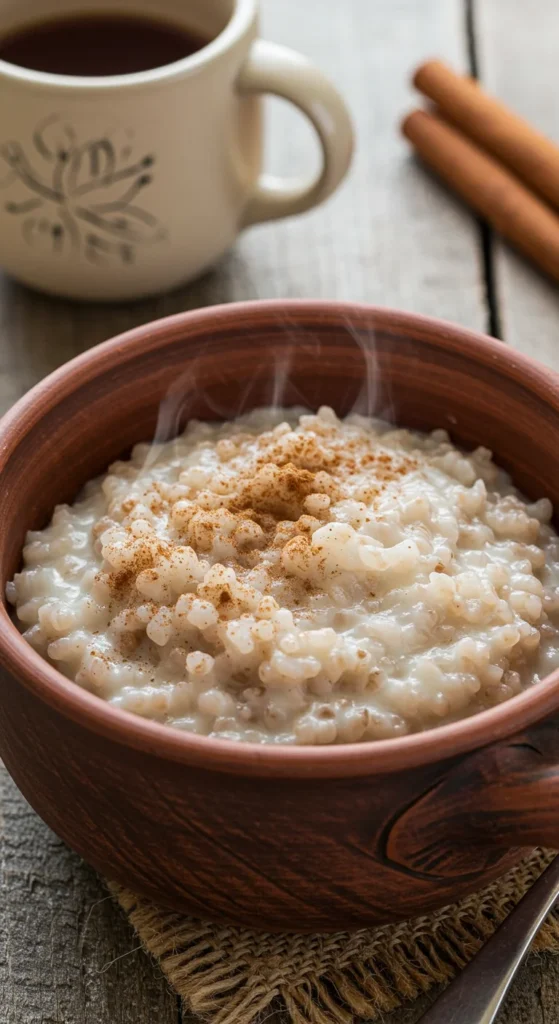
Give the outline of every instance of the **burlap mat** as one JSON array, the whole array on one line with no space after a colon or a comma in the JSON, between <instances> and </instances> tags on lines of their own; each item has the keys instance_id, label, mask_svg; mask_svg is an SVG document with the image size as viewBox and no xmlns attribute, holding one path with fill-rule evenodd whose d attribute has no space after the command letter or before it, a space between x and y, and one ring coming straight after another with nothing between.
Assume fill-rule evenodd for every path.
<instances>
[{"instance_id":1,"label":"burlap mat","mask_svg":"<svg viewBox=\"0 0 559 1024\"><path fill-rule=\"evenodd\" d=\"M433 914L401 924L354 932L328 935L276 935L197 920L159 908L119 887L112 888L148 952L155 958L172 986L194 1012L207 1017L215 1024L248 1024L280 1001L292 1024L351 1024L355 1016L371 1020L454 976L492 933L551 860L554 854L539 850L485 890ZM534 949L559 953L559 915L551 915L539 934Z\"/></svg>"}]
</instances>

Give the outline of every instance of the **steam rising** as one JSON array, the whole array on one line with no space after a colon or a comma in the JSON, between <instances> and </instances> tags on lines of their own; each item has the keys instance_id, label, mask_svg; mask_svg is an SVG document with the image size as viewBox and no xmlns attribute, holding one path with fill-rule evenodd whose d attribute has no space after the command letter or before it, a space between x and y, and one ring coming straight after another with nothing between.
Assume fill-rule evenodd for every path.
<instances>
[{"instance_id":1,"label":"steam rising","mask_svg":"<svg viewBox=\"0 0 559 1024\"><path fill-rule=\"evenodd\" d=\"M392 420L392 403L386 381L381 381L374 328L355 327L347 317L339 332L345 331L362 357L362 383L346 378L340 365L339 391L333 402L331 393L322 400L320 396L320 365L322 357L332 359L332 353L318 332L302 326L286 314L280 320L283 333L280 344L262 349L262 358L258 358L258 347L253 348L254 357L243 380L235 380L224 363L224 376L228 378L227 387L216 388L215 371L208 386L208 354L203 354L190 361L169 388L160 404L154 438L155 445L168 441L177 436L191 417L201 418L195 408L204 407L204 419L227 422L262 405L279 410L296 408L300 411L309 411L311 403L296 381L300 376L295 363L301 359L316 365L316 379L313 386L319 400L312 403L314 412L320 404L333 404L336 411L347 415L352 412ZM157 448L153 448L147 457L146 466L152 465L157 460ZM353 361L357 361L350 346L340 351ZM223 361L223 351L215 357Z\"/></svg>"}]
</instances>

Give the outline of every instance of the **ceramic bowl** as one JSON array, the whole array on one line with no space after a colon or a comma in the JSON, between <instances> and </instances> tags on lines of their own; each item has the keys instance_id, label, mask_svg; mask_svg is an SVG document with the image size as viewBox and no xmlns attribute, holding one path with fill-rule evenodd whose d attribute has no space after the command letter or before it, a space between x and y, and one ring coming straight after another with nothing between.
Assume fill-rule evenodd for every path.
<instances>
[{"instance_id":1,"label":"ceramic bowl","mask_svg":"<svg viewBox=\"0 0 559 1024\"><path fill-rule=\"evenodd\" d=\"M3 608L0 617L0 753L22 793L47 823L101 873L172 909L268 929L320 931L367 926L416 915L457 899L497 877L533 845L559 846L559 673L500 706L457 723L405 738L351 745L277 748L221 741L174 730L121 711L68 681L27 645ZM0 424L0 571L3 586L18 568L26 529L45 526L57 502L72 500L82 485L139 440L172 435L188 417L224 418L261 404L330 404L342 415L352 408L389 415L402 425L419 428L447 427L458 444L489 446L529 497L549 496L559 507L559 377L498 342L446 323L394 311L320 301L239 304L180 315L138 328L71 361L27 394Z\"/></svg>"}]
</instances>

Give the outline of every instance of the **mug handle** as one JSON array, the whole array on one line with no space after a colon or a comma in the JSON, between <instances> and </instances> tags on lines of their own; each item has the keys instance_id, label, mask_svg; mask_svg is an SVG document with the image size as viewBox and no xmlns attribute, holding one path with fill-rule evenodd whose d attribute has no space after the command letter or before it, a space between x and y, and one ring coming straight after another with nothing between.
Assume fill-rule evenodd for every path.
<instances>
[{"instance_id":1,"label":"mug handle","mask_svg":"<svg viewBox=\"0 0 559 1024\"><path fill-rule=\"evenodd\" d=\"M466 865L471 863L473 847L489 853L540 846L559 849L559 719L555 717L541 722L509 740L489 746L465 757L443 775L442 780L416 801L393 823L386 840L386 852L391 861L422 876L449 878L463 875Z\"/></svg>"},{"instance_id":2,"label":"mug handle","mask_svg":"<svg viewBox=\"0 0 559 1024\"><path fill-rule=\"evenodd\" d=\"M303 177L285 178L263 173L242 217L242 227L303 212L323 201L335 190L344 177L350 165L353 149L353 130L350 115L339 93L326 77L305 57L285 47L262 40L256 40L237 80L237 88L242 94L269 93L290 101L303 111L316 129L323 150L323 167L317 178L309 180Z\"/></svg>"}]
</instances>

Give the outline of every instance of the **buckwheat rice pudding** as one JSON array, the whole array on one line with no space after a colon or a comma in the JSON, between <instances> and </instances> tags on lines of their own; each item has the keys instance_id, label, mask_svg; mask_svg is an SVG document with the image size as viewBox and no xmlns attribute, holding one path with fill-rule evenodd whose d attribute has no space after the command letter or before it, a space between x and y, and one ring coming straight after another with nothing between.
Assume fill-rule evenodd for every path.
<instances>
[{"instance_id":1,"label":"buckwheat rice pudding","mask_svg":"<svg viewBox=\"0 0 559 1024\"><path fill-rule=\"evenodd\" d=\"M549 524L552 510L547 499L527 504L483 447L467 456L453 446L444 430L422 435L354 414L341 422L330 408L323 408L315 415L261 410L224 425L191 422L181 437L162 445L137 444L129 461L115 463L104 478L91 482L74 506L58 506L47 529L27 535L23 569L6 588L28 641L70 679L118 707L195 733L258 743L328 744L396 737L464 717L509 699L559 665L559 539Z\"/></svg>"}]
</instances>

